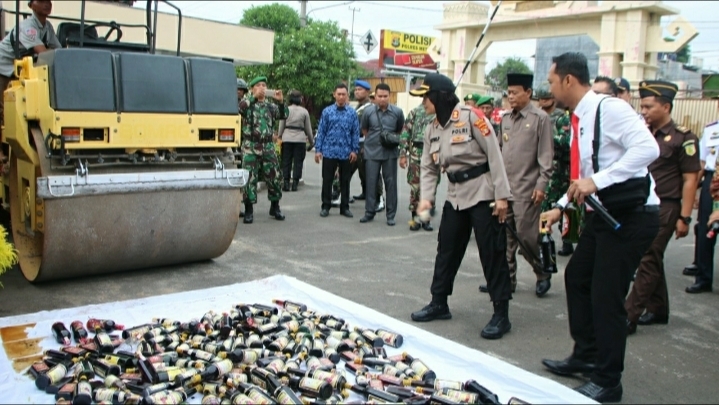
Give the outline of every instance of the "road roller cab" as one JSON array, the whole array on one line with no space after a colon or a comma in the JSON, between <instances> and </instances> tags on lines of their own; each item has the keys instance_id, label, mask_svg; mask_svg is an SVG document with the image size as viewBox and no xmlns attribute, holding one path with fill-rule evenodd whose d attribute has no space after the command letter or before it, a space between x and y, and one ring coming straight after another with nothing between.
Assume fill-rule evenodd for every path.
<instances>
[{"instance_id":1,"label":"road roller cab","mask_svg":"<svg viewBox=\"0 0 719 405\"><path fill-rule=\"evenodd\" d=\"M240 134L240 123L237 111L235 66L222 60L153 54L155 33L149 17L150 4L148 0L148 44L125 44L119 41L122 27L108 22L109 32L103 39L97 36L98 21L86 26L83 14L80 23L59 23L57 36L65 48L40 53L35 62L29 56L15 62L15 79L5 93L5 125L2 138L9 148L9 174L3 176L3 205L10 209L13 238L24 277L33 282L190 262L214 258L224 253L231 243L238 222L241 191L247 180L247 171L235 168L235 156ZM118 40L107 41L113 31Z\"/></svg>"}]
</instances>

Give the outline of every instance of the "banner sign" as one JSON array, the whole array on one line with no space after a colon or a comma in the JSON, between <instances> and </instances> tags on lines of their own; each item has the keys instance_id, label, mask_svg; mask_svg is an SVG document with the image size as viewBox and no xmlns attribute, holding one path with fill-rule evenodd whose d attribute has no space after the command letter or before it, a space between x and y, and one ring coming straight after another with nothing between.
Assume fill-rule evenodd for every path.
<instances>
[{"instance_id":1,"label":"banner sign","mask_svg":"<svg viewBox=\"0 0 719 405\"><path fill-rule=\"evenodd\" d=\"M435 38L428 36L381 29L380 42L379 68L381 69L388 65L397 65L407 67L431 69L436 69L437 65L427 51Z\"/></svg>"}]
</instances>

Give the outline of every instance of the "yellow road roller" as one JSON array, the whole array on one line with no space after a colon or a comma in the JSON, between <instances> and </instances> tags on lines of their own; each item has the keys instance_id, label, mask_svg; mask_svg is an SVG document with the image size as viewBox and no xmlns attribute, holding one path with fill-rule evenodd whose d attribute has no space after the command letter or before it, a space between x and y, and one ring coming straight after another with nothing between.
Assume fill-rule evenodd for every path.
<instances>
[{"instance_id":1,"label":"yellow road roller","mask_svg":"<svg viewBox=\"0 0 719 405\"><path fill-rule=\"evenodd\" d=\"M147 1L147 25L147 44L124 43L120 39L123 26L113 23L84 20L84 0L80 20L55 16L61 23L55 28L63 48L21 58L16 48L15 79L5 93L3 140L10 171L2 176L2 202L10 211L12 234L22 273L31 283L206 260L222 255L231 244L238 222L242 188L247 182L248 172L237 168L235 156L240 134L236 94L236 75L233 63L206 58L180 57L179 34L177 56L155 54L157 1ZM117 39L96 33L101 25L117 32ZM21 15L16 14L16 27Z\"/></svg>"}]
</instances>

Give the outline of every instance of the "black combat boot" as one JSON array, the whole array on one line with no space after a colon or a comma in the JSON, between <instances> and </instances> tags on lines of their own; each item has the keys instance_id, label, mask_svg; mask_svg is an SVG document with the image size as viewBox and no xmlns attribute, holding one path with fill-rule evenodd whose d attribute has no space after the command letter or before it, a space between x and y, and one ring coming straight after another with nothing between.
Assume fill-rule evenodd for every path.
<instances>
[{"instance_id":1,"label":"black combat boot","mask_svg":"<svg viewBox=\"0 0 719 405\"><path fill-rule=\"evenodd\" d=\"M505 333L509 332L511 328L511 324L508 317L508 300L502 300L504 301L493 302L494 313L490 321L481 332L481 336L486 339L500 339Z\"/></svg>"},{"instance_id":2,"label":"black combat boot","mask_svg":"<svg viewBox=\"0 0 719 405\"><path fill-rule=\"evenodd\" d=\"M280 220L281 221L285 219L285 217L282 213L279 204L279 202L271 202L271 207L269 211L269 215L274 217L276 220Z\"/></svg>"},{"instance_id":3,"label":"black combat boot","mask_svg":"<svg viewBox=\"0 0 719 405\"><path fill-rule=\"evenodd\" d=\"M248 224L254 223L253 222L253 204L251 203L245 203L245 211L244 216L243 223Z\"/></svg>"},{"instance_id":4,"label":"black combat boot","mask_svg":"<svg viewBox=\"0 0 719 405\"><path fill-rule=\"evenodd\" d=\"M430 232L433 231L433 228L430 222L429 221L427 222L422 223L422 228L426 231Z\"/></svg>"},{"instance_id":5,"label":"black combat boot","mask_svg":"<svg viewBox=\"0 0 719 405\"><path fill-rule=\"evenodd\" d=\"M289 179L284 179L282 190L282 191L286 192L290 191L290 184Z\"/></svg>"},{"instance_id":6,"label":"black combat boot","mask_svg":"<svg viewBox=\"0 0 719 405\"><path fill-rule=\"evenodd\" d=\"M439 319L451 319L451 314L447 302L447 297L433 296L432 301L426 306L420 310L412 313L411 315L411 319L416 322L427 322Z\"/></svg>"},{"instance_id":7,"label":"black combat boot","mask_svg":"<svg viewBox=\"0 0 719 405\"><path fill-rule=\"evenodd\" d=\"M291 187L291 191L294 191L292 192L298 191L298 187L299 181L298 179L293 179Z\"/></svg>"},{"instance_id":8,"label":"black combat boot","mask_svg":"<svg viewBox=\"0 0 719 405\"><path fill-rule=\"evenodd\" d=\"M573 244L568 242L563 242L562 249L556 253L559 255L562 256L567 256L571 255L574 251Z\"/></svg>"}]
</instances>

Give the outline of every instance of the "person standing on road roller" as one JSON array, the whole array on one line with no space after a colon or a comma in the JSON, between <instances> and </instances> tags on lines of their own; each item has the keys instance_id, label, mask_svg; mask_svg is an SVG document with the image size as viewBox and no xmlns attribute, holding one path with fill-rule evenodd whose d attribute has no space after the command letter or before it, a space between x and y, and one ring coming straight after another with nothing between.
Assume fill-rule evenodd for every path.
<instances>
[{"instance_id":1,"label":"person standing on road roller","mask_svg":"<svg viewBox=\"0 0 719 405\"><path fill-rule=\"evenodd\" d=\"M552 163L554 156L554 134L549 116L530 102L533 74L507 74L509 104L512 110L502 117L501 132L502 154L512 191L507 217L508 226L515 230L522 243L521 253L534 270L537 279L535 292L538 297L544 296L551 287L551 274L544 273L541 268L537 268L532 257L539 257L538 236L539 218L547 187L552 174ZM516 290L517 254L518 242L510 230L507 234L507 256L512 282L512 290ZM480 285L480 291L486 292L486 285ZM532 250L527 252L524 248Z\"/></svg>"},{"instance_id":2,"label":"person standing on road roller","mask_svg":"<svg viewBox=\"0 0 719 405\"><path fill-rule=\"evenodd\" d=\"M490 321L482 330L481 337L488 339L499 339L511 329L508 314L508 304L511 297L511 283L506 255L506 230L503 224L506 217L511 191L498 141L491 128L491 124L480 110L461 105L455 93L455 86L448 77L433 73L426 76L422 86L410 92L413 96L422 96L426 114L436 114L436 118L425 131L421 168L421 200L417 209L420 214L432 208L436 198L437 178L445 171L449 182L439 229L438 247L431 289L432 299L429 305L411 314L412 321L421 322L451 318L447 300L453 291L453 283L463 258L473 229L484 274L488 281L489 293L495 311Z\"/></svg>"},{"instance_id":3,"label":"person standing on road roller","mask_svg":"<svg viewBox=\"0 0 719 405\"><path fill-rule=\"evenodd\" d=\"M249 84L251 94L240 102L240 113L242 117L242 145L243 167L249 171L249 182L246 187L243 198L245 207L244 223L248 224L253 222L253 206L257 201L257 184L260 177L264 180L268 190L268 198L272 204L268 214L278 220L284 220L285 218L280 209L279 202L282 196L280 180L280 169L273 138L275 121L285 119L288 115L288 107L283 104L283 98L281 90L277 90L274 97L274 103L269 101L265 98L266 84L267 79L263 75L253 79Z\"/></svg>"},{"instance_id":4,"label":"person standing on road roller","mask_svg":"<svg viewBox=\"0 0 719 405\"><path fill-rule=\"evenodd\" d=\"M52 12L52 1L42 1L34 0L28 2L28 6L33 12L32 16L20 21L18 47L21 58L41 53L53 49L59 49L61 46L51 22L47 20ZM13 46L16 34L16 27L7 34L0 43L0 92L4 93L11 81L16 79L14 72L15 55ZM4 97L0 97L0 129L4 124ZM0 148L0 164L5 168L3 163L5 159L4 153ZM0 132L0 141L3 136Z\"/></svg>"},{"instance_id":5,"label":"person standing on road roller","mask_svg":"<svg viewBox=\"0 0 719 405\"><path fill-rule=\"evenodd\" d=\"M409 222L409 230L416 231L422 228L427 231L433 231L430 221L422 222L416 220L417 216L417 208L420 198L420 187L421 159L424 146L424 135L426 127L435 119L435 114L427 114L423 105L419 105L408 113L400 138L400 153L399 166L404 169L407 168L407 179L410 189L410 194L409 209L411 213L411 218ZM438 176L436 181L440 181L441 176Z\"/></svg>"},{"instance_id":6,"label":"person standing on road roller","mask_svg":"<svg viewBox=\"0 0 719 405\"><path fill-rule=\"evenodd\" d=\"M626 302L628 334L634 334L638 325L666 324L668 322L669 306L667 286L663 263L665 251L672 235L676 232L676 239L683 238L688 234L696 191L698 174L702 170L697 149L699 139L687 128L676 124L671 117L673 101L678 89L675 84L663 81L642 81L639 86L641 111L660 148L660 157L649 166L649 170L656 183L656 192L660 199L660 229L652 244L641 259L632 288Z\"/></svg>"}]
</instances>

